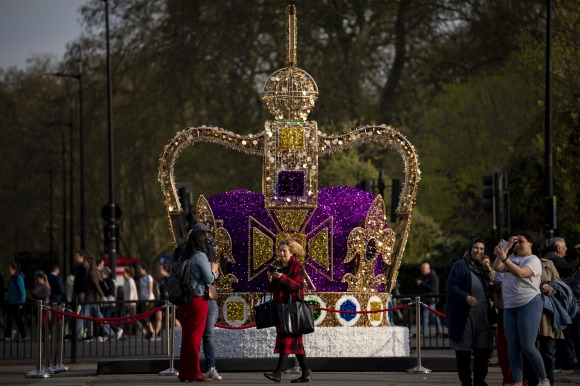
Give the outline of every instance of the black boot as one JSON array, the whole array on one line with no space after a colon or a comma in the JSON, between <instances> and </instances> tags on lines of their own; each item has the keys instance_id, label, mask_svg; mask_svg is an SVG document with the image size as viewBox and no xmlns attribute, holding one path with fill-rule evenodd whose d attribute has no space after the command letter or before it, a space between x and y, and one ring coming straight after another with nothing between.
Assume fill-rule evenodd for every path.
<instances>
[{"instance_id":1,"label":"black boot","mask_svg":"<svg viewBox=\"0 0 580 386\"><path fill-rule=\"evenodd\" d=\"M455 350L458 371L458 375L461 382L462 386L472 386L471 369L471 351Z\"/></svg>"},{"instance_id":2,"label":"black boot","mask_svg":"<svg viewBox=\"0 0 580 386\"><path fill-rule=\"evenodd\" d=\"M294 379L291 380L291 383L299 383L310 382L311 380L311 374L309 370L306 370L306 372L303 371L303 373L301 377Z\"/></svg>"},{"instance_id":3,"label":"black boot","mask_svg":"<svg viewBox=\"0 0 580 386\"><path fill-rule=\"evenodd\" d=\"M281 373L274 372L272 373L263 373L265 377L273 381L278 383L281 382Z\"/></svg>"},{"instance_id":4,"label":"black boot","mask_svg":"<svg viewBox=\"0 0 580 386\"><path fill-rule=\"evenodd\" d=\"M292 383L299 383L310 382L311 380L311 374L306 364L305 358L305 354L296 354L296 360L297 358L299 364L302 371L302 376L298 378L291 380Z\"/></svg>"},{"instance_id":5,"label":"black boot","mask_svg":"<svg viewBox=\"0 0 580 386\"><path fill-rule=\"evenodd\" d=\"M269 379L273 381L278 383L281 382L281 378L282 368L284 365L288 357L288 354L279 353L278 363L276 369L271 373L264 373L264 376Z\"/></svg>"}]
</instances>

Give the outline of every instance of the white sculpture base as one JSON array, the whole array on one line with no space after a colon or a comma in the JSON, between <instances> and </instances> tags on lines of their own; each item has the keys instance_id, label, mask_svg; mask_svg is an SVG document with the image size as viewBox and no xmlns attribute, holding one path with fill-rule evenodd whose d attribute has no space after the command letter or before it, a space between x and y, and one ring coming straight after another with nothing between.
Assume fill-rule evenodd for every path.
<instances>
[{"instance_id":1,"label":"white sculpture base","mask_svg":"<svg viewBox=\"0 0 580 386\"><path fill-rule=\"evenodd\" d=\"M316 327L315 332L304 336L304 344L308 357L410 357L409 334L408 328L393 326L385 326L383 327ZM234 330L230 329L216 328L214 332L214 340L217 358L255 358L278 357L274 352L276 333L275 328L270 328L258 330L253 328ZM175 357L180 357L181 335L181 328L176 327L175 336Z\"/></svg>"}]
</instances>

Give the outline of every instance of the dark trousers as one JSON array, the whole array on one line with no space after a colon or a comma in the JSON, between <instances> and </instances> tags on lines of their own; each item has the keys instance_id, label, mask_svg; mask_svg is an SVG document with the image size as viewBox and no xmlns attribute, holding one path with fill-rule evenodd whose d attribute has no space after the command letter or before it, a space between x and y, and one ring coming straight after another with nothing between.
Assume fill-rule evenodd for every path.
<instances>
[{"instance_id":1,"label":"dark trousers","mask_svg":"<svg viewBox=\"0 0 580 386\"><path fill-rule=\"evenodd\" d=\"M4 334L5 337L10 338L12 333L13 320L15 320L17 328L20 334L21 338L27 338L26 330L23 318L24 316L24 306L19 304L7 304L6 307L7 320L6 321L6 326Z\"/></svg>"},{"instance_id":2,"label":"dark trousers","mask_svg":"<svg viewBox=\"0 0 580 386\"><path fill-rule=\"evenodd\" d=\"M488 373L488 363L490 351L489 349L473 349L473 381L472 383L471 368L471 351L455 350L459 378L461 382L462 386L487 386L485 379Z\"/></svg>"},{"instance_id":3,"label":"dark trousers","mask_svg":"<svg viewBox=\"0 0 580 386\"><path fill-rule=\"evenodd\" d=\"M572 335L569 327L563 330L565 340L556 340L556 364L558 368L562 368L566 370L572 369L575 367L574 352L574 345Z\"/></svg>"},{"instance_id":4,"label":"dark trousers","mask_svg":"<svg viewBox=\"0 0 580 386\"><path fill-rule=\"evenodd\" d=\"M570 331L575 349L576 353L576 358L580 358L580 313L577 313L575 317L573 318L571 326L570 324L567 329L570 329Z\"/></svg>"}]
</instances>

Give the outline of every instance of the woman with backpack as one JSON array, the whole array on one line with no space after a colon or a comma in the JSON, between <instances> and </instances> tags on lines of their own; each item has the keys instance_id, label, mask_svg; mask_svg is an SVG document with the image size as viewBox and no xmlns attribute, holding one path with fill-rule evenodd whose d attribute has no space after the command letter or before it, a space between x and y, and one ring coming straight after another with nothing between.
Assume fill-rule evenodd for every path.
<instances>
[{"instance_id":1,"label":"woman with backpack","mask_svg":"<svg viewBox=\"0 0 580 386\"><path fill-rule=\"evenodd\" d=\"M188 239L188 246L193 252L191 256L182 255L182 258L190 258L190 286L193 291L193 295L190 301L177 307L182 327L182 336L179 372L178 376L181 382L212 382L211 378L204 376L200 368L200 343L205 328L208 311L208 304L203 295L206 286L213 283L219 274L217 263L209 263L210 247L208 243L208 233L210 229L204 224L200 224L197 229L191 232Z\"/></svg>"}]
</instances>

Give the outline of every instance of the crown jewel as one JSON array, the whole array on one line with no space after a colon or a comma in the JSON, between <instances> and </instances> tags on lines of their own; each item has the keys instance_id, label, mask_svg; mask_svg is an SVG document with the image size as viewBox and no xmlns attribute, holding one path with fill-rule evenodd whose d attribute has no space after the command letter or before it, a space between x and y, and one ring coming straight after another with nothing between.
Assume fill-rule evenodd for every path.
<instances>
[{"instance_id":1,"label":"crown jewel","mask_svg":"<svg viewBox=\"0 0 580 386\"><path fill-rule=\"evenodd\" d=\"M318 93L318 88L313 78L305 71L297 67L296 52L297 39L296 22L296 10L295 6L289 5L286 12L287 34L287 67L278 70L269 77L264 86L263 93L263 98L266 102L268 109L274 116L276 120L306 120L309 113L314 106Z\"/></svg>"}]
</instances>

